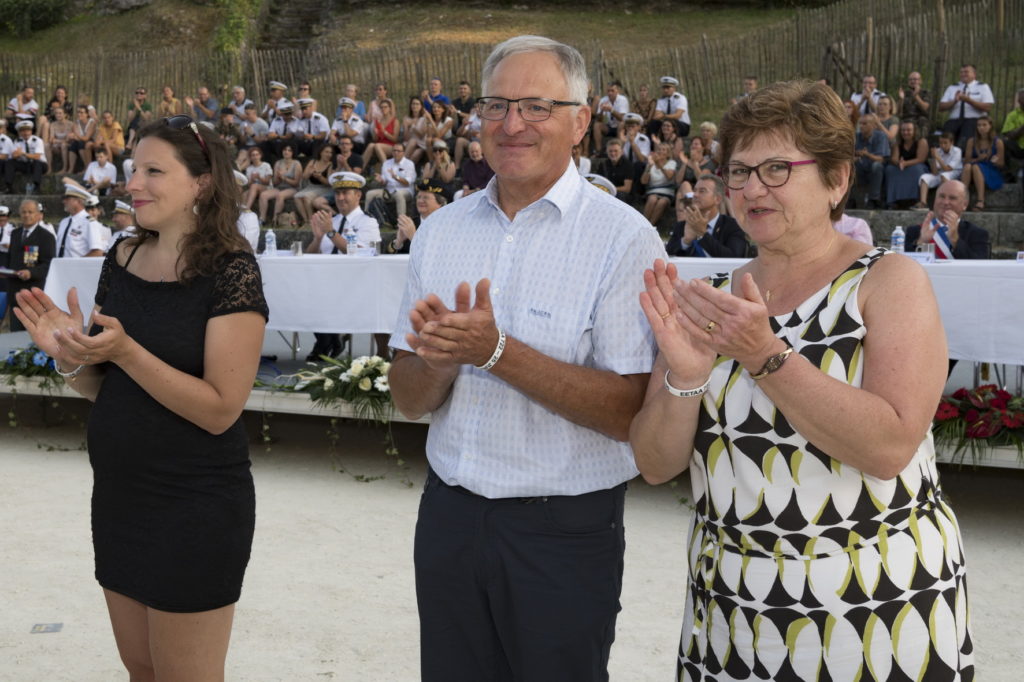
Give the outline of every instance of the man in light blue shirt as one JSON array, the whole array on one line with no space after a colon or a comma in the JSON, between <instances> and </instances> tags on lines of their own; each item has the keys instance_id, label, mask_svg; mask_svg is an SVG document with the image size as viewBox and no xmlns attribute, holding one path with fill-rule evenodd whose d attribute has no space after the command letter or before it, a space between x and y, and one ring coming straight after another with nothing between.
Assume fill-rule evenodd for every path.
<instances>
[{"instance_id":1,"label":"man in light blue shirt","mask_svg":"<svg viewBox=\"0 0 1024 682\"><path fill-rule=\"evenodd\" d=\"M405 301L390 344L397 350L389 377L395 405L409 417L433 413L426 451L430 465L417 523L415 557L421 635L421 667L423 680L605 679L619 601L624 545L622 510L625 483L637 474L627 443L629 424L640 405L654 355L653 339L638 304L643 270L664 253L656 233L637 211L585 182L570 161L570 152L590 125L585 64L576 49L536 36L520 36L497 46L485 64L479 106L483 152L496 175L484 190L441 208L422 224L413 243Z\"/></svg>"}]
</instances>

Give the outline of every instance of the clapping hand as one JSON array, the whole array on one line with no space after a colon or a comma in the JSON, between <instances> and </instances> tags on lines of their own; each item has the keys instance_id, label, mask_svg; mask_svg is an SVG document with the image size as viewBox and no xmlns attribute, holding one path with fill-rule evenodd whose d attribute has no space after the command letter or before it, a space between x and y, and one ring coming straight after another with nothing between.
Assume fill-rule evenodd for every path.
<instances>
[{"instance_id":1,"label":"clapping hand","mask_svg":"<svg viewBox=\"0 0 1024 682\"><path fill-rule=\"evenodd\" d=\"M321 239L327 232L331 230L331 216L329 212L325 210L317 210L311 217L310 223L315 239Z\"/></svg>"},{"instance_id":2,"label":"clapping hand","mask_svg":"<svg viewBox=\"0 0 1024 682\"><path fill-rule=\"evenodd\" d=\"M486 363L496 347L499 336L489 296L490 280L482 279L476 285L476 301L471 303L471 289L468 282L460 282L455 293L455 311L448 310L435 294L417 302L409 316L416 334L407 335L407 341L417 354L433 367L440 368L463 364L481 365Z\"/></svg>"},{"instance_id":3,"label":"clapping hand","mask_svg":"<svg viewBox=\"0 0 1024 682\"><path fill-rule=\"evenodd\" d=\"M60 364L64 370L82 363L81 361L71 364L75 359L63 353L58 338L61 331L69 327L82 328L83 318L78 302L77 290L73 286L68 293L67 302L70 313L59 308L41 289L33 287L16 293L17 306L13 308L13 312L31 336L35 344L48 355L59 361L66 360Z\"/></svg>"},{"instance_id":4,"label":"clapping hand","mask_svg":"<svg viewBox=\"0 0 1024 682\"><path fill-rule=\"evenodd\" d=\"M706 342L705 335L692 330L693 325L682 319L676 300L676 290L681 287L684 291L689 284L679 281L675 266L657 258L652 267L644 272L645 291L639 294L640 303L654 334L661 354L675 378L688 386L702 384L710 373L716 354Z\"/></svg>"}]
</instances>

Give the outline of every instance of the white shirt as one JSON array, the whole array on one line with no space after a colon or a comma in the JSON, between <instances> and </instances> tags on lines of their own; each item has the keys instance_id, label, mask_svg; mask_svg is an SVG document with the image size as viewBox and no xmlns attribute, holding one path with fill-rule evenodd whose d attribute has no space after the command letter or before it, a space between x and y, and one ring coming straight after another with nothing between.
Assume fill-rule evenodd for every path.
<instances>
[{"instance_id":1,"label":"white shirt","mask_svg":"<svg viewBox=\"0 0 1024 682\"><path fill-rule=\"evenodd\" d=\"M240 121L245 118L245 106L248 104L252 104L252 100L245 98L241 104L237 103L233 98L229 103L228 106L230 106L234 112L236 116Z\"/></svg>"},{"instance_id":2,"label":"white shirt","mask_svg":"<svg viewBox=\"0 0 1024 682\"><path fill-rule=\"evenodd\" d=\"M115 164L108 162L102 166L96 161L92 161L89 165L83 177L84 181L93 185L97 185L105 179L109 180L110 186L116 185L117 175L117 170Z\"/></svg>"},{"instance_id":3,"label":"white shirt","mask_svg":"<svg viewBox=\"0 0 1024 682\"><path fill-rule=\"evenodd\" d=\"M627 98L619 94L613 103L607 95L603 96L599 102L598 109L598 115L602 116L604 122L613 128L617 127L621 122L621 118L617 119L613 116L611 112L602 112L601 107L606 104L611 103L614 112L624 115L629 112L629 104Z\"/></svg>"},{"instance_id":4,"label":"white shirt","mask_svg":"<svg viewBox=\"0 0 1024 682\"><path fill-rule=\"evenodd\" d=\"M656 110L661 111L667 115L673 113L682 108L684 112L678 120L683 123L690 124L691 120L689 115L687 98L679 92L675 92L669 97L665 97L659 98L656 104Z\"/></svg>"},{"instance_id":5,"label":"white shirt","mask_svg":"<svg viewBox=\"0 0 1024 682\"><path fill-rule=\"evenodd\" d=\"M269 131L283 138L288 132L298 136L305 132L305 125L302 119L295 118L293 117L291 121L287 121L282 115L273 119L269 126Z\"/></svg>"},{"instance_id":6,"label":"white shirt","mask_svg":"<svg viewBox=\"0 0 1024 682\"><path fill-rule=\"evenodd\" d=\"M22 120L30 119L34 118L38 111L39 107L38 103L33 99L27 103L23 104L17 95L9 101L8 108L14 111L17 119Z\"/></svg>"},{"instance_id":7,"label":"white shirt","mask_svg":"<svg viewBox=\"0 0 1024 682\"><path fill-rule=\"evenodd\" d=\"M7 158L9 158L14 149L13 140L5 134L0 134L0 156Z\"/></svg>"},{"instance_id":8,"label":"white shirt","mask_svg":"<svg viewBox=\"0 0 1024 682\"><path fill-rule=\"evenodd\" d=\"M11 239L11 235L16 226L9 221L0 231L0 253L7 253L9 250Z\"/></svg>"},{"instance_id":9,"label":"white shirt","mask_svg":"<svg viewBox=\"0 0 1024 682\"><path fill-rule=\"evenodd\" d=\"M949 153L944 152L939 146L938 151L938 155L944 165L950 166L950 170L961 170L963 165L962 160L962 151L959 147L952 145ZM943 172L941 168L937 168L938 172Z\"/></svg>"},{"instance_id":10,"label":"white shirt","mask_svg":"<svg viewBox=\"0 0 1024 682\"><path fill-rule=\"evenodd\" d=\"M387 159L382 165L380 176L384 179L386 189L392 193L403 190L412 192L415 185L416 175L415 164L407 158L403 157L402 161L397 165L393 158ZM391 175L393 170L398 176L407 180L409 184L403 185Z\"/></svg>"},{"instance_id":11,"label":"white shirt","mask_svg":"<svg viewBox=\"0 0 1024 682\"><path fill-rule=\"evenodd\" d=\"M272 176L273 172L271 166L265 161L256 166L250 164L245 171L250 184L257 181L261 184L269 184L272 180Z\"/></svg>"},{"instance_id":12,"label":"white shirt","mask_svg":"<svg viewBox=\"0 0 1024 682\"><path fill-rule=\"evenodd\" d=\"M581 175L588 175L591 171L591 162L590 158L585 156L581 156L579 160L578 170Z\"/></svg>"},{"instance_id":13,"label":"white shirt","mask_svg":"<svg viewBox=\"0 0 1024 682\"><path fill-rule=\"evenodd\" d=\"M869 105L864 102L863 92L856 92L851 94L850 101L856 105L861 114L873 113ZM871 94L871 99L877 108L878 100L886 94L876 88Z\"/></svg>"},{"instance_id":14,"label":"white shirt","mask_svg":"<svg viewBox=\"0 0 1024 682\"><path fill-rule=\"evenodd\" d=\"M255 254L257 250L260 234L260 228L258 216L251 210L241 207L239 218L236 224L241 234L249 243Z\"/></svg>"},{"instance_id":15,"label":"white shirt","mask_svg":"<svg viewBox=\"0 0 1024 682\"><path fill-rule=\"evenodd\" d=\"M971 99L982 103L994 103L994 98L990 88L987 84L974 80L967 84L961 82L948 86L939 102L953 102L957 92L966 92ZM963 118L978 118L987 113L976 108L969 103L961 102L955 102L953 106L949 111L949 119L956 119L961 118L961 105L963 105Z\"/></svg>"},{"instance_id":16,"label":"white shirt","mask_svg":"<svg viewBox=\"0 0 1024 682\"><path fill-rule=\"evenodd\" d=\"M299 132L297 133L301 136L309 134L324 140L331 129L330 121L322 114L318 112L313 112L310 118L304 118L300 119Z\"/></svg>"},{"instance_id":17,"label":"white shirt","mask_svg":"<svg viewBox=\"0 0 1024 682\"><path fill-rule=\"evenodd\" d=\"M369 247L371 242L381 242L379 226L376 219L364 213L358 206L346 216L339 214L334 216L332 220L332 226L334 230L343 235L344 231L350 228L355 230L357 244L361 247ZM320 250L321 254L332 254L336 246L325 234L321 239ZM346 225L341 225L344 219ZM348 255L352 255L351 250Z\"/></svg>"},{"instance_id":18,"label":"white shirt","mask_svg":"<svg viewBox=\"0 0 1024 682\"><path fill-rule=\"evenodd\" d=\"M260 114L264 118L272 121L278 118L277 109L271 110L269 101ZM283 97L276 101L275 107L279 108L281 106L286 103L292 103L294 112L294 103L286 97Z\"/></svg>"},{"instance_id":19,"label":"white shirt","mask_svg":"<svg viewBox=\"0 0 1024 682\"><path fill-rule=\"evenodd\" d=\"M415 302L434 292L452 309L458 283L491 279L491 299L497 324L508 335L557 360L625 375L650 372L656 350L652 333L638 302L643 271L665 252L656 230L633 208L586 182L566 156L567 168L545 196L519 211L511 222L497 204L497 176L483 190L440 208L423 222L412 245L404 299L389 344L408 351L405 335L413 331L407 314ZM462 364L448 399L432 413L427 445L428 460L442 480L490 498L549 495L573 495L611 488L638 475L629 445L563 419L488 372Z\"/></svg>"},{"instance_id":20,"label":"white shirt","mask_svg":"<svg viewBox=\"0 0 1024 682\"><path fill-rule=\"evenodd\" d=\"M61 245L65 245L63 257L83 257L93 250L105 251L109 243L110 231L97 222L91 221L86 211L84 209L74 215L66 217L59 223L56 244L57 256L61 258Z\"/></svg>"},{"instance_id":21,"label":"white shirt","mask_svg":"<svg viewBox=\"0 0 1024 682\"><path fill-rule=\"evenodd\" d=\"M21 150L27 154L38 154L43 155L38 160L45 163L45 146L42 139L32 134L29 138L25 139L19 136L14 142L14 147ZM26 157L18 157L24 160Z\"/></svg>"},{"instance_id":22,"label":"white shirt","mask_svg":"<svg viewBox=\"0 0 1024 682\"><path fill-rule=\"evenodd\" d=\"M626 158L635 161L641 160L636 155L637 150L645 158L650 155L651 147L651 143L649 137L643 133L637 133L632 143L627 136L623 141L623 153ZM636 150L630 150L635 142Z\"/></svg>"},{"instance_id":23,"label":"white shirt","mask_svg":"<svg viewBox=\"0 0 1024 682\"><path fill-rule=\"evenodd\" d=\"M133 225L129 225L129 226L112 234L110 242L111 246L121 239L131 237L137 235L137 227Z\"/></svg>"},{"instance_id":24,"label":"white shirt","mask_svg":"<svg viewBox=\"0 0 1024 682\"><path fill-rule=\"evenodd\" d=\"M336 136L349 135L357 143L362 142L365 136L367 126L365 122L354 114L346 121L340 119L336 119L333 124L331 130L335 132ZM356 131L356 135L350 135L346 130L346 123L351 128Z\"/></svg>"}]
</instances>

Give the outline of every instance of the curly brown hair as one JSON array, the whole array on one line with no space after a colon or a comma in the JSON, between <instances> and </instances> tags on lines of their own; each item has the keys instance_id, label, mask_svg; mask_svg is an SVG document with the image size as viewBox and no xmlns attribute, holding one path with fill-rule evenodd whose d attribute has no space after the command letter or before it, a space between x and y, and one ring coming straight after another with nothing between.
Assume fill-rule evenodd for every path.
<instances>
[{"instance_id":1,"label":"curly brown hair","mask_svg":"<svg viewBox=\"0 0 1024 682\"><path fill-rule=\"evenodd\" d=\"M234 176L232 162L227 145L214 131L203 125L196 125L197 134L189 125L179 129L169 127L164 119L148 124L139 130L138 141L152 136L168 143L174 148L176 157L193 177L210 176L210 182L205 185L196 202L197 217L195 229L185 234L178 264L181 281L186 283L198 276L211 276L216 273L223 258L232 252L251 251L251 247L238 230L239 208L241 193ZM139 225L138 244L158 237L158 233L145 229L145 225ZM200 135L209 153L201 146L195 134Z\"/></svg>"},{"instance_id":2,"label":"curly brown hair","mask_svg":"<svg viewBox=\"0 0 1024 682\"><path fill-rule=\"evenodd\" d=\"M749 146L756 139L764 135L778 135L791 138L796 147L816 160L819 174L826 187L833 188L839 185L846 174L849 187L843 199L829 214L833 222L840 219L853 186L855 135L854 128L839 96L828 86L807 79L773 83L739 100L726 111L719 128L722 165L728 164L735 149Z\"/></svg>"}]
</instances>

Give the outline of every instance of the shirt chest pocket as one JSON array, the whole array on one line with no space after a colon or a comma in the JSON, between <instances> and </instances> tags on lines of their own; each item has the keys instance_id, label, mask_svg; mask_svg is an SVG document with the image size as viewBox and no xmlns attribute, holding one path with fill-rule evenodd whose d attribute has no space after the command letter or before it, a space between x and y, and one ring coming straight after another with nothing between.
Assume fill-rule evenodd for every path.
<instances>
[{"instance_id":1,"label":"shirt chest pocket","mask_svg":"<svg viewBox=\"0 0 1024 682\"><path fill-rule=\"evenodd\" d=\"M585 292L570 288L551 287L550 293L519 296L513 308L508 311L511 315L509 333L536 350L563 362L579 363L589 355L592 302Z\"/></svg>"}]
</instances>

